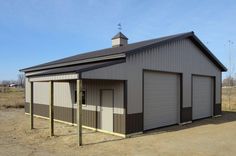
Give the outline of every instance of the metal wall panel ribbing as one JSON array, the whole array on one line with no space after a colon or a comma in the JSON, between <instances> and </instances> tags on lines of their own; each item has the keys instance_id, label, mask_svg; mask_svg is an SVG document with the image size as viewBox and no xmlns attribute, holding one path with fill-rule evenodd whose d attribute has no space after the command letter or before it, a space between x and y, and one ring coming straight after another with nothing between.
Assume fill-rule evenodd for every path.
<instances>
[{"instance_id":1,"label":"metal wall panel ribbing","mask_svg":"<svg viewBox=\"0 0 236 156\"><path fill-rule=\"evenodd\" d=\"M83 72L82 74L82 78L93 79L100 79L107 80L105 79L112 80L125 80L127 76L126 75L126 63L120 63L122 64L118 64L102 68L101 68L94 70L86 72Z\"/></svg>"},{"instance_id":2,"label":"metal wall panel ribbing","mask_svg":"<svg viewBox=\"0 0 236 156\"><path fill-rule=\"evenodd\" d=\"M83 109L88 110L99 111L100 111L100 93L101 89L113 89L114 91L114 113L119 114L124 114L124 82L122 81L113 81L95 80L85 80L83 81L84 85L83 86L87 93L87 102L86 106L83 106ZM97 108L95 107L98 106Z\"/></svg>"},{"instance_id":3,"label":"metal wall panel ribbing","mask_svg":"<svg viewBox=\"0 0 236 156\"><path fill-rule=\"evenodd\" d=\"M35 82L33 83L34 87L33 95L34 97L34 103L45 104L45 105L49 105L49 82Z\"/></svg>"},{"instance_id":4,"label":"metal wall panel ribbing","mask_svg":"<svg viewBox=\"0 0 236 156\"><path fill-rule=\"evenodd\" d=\"M30 100L30 83L28 78L26 76L25 81L25 102L28 102L29 104Z\"/></svg>"},{"instance_id":5,"label":"metal wall panel ribbing","mask_svg":"<svg viewBox=\"0 0 236 156\"><path fill-rule=\"evenodd\" d=\"M86 78L115 79L119 79L128 80L127 92L128 94L127 103L127 107L128 114L139 113L143 112L142 107L142 70L145 69L174 72L183 73L183 107L191 107L191 74L197 74L204 75L215 76L216 86L216 103L221 103L220 98L220 83L221 72L209 58L205 56L197 46L189 39L180 40L153 47L138 50L137 53L127 54L126 63L121 64L94 70L82 73L82 78Z\"/></svg>"},{"instance_id":6,"label":"metal wall panel ribbing","mask_svg":"<svg viewBox=\"0 0 236 156\"><path fill-rule=\"evenodd\" d=\"M55 80L53 81L60 80L73 80L78 79L79 75L76 73L67 73L65 74L60 74L50 75L46 75L31 77L28 79L31 81L46 81Z\"/></svg>"},{"instance_id":7,"label":"metal wall panel ribbing","mask_svg":"<svg viewBox=\"0 0 236 156\"><path fill-rule=\"evenodd\" d=\"M74 82L75 81L71 81L69 82L54 82L54 105L57 106L63 107L67 107L71 108L72 106L75 102L75 92L76 86Z\"/></svg>"}]
</instances>

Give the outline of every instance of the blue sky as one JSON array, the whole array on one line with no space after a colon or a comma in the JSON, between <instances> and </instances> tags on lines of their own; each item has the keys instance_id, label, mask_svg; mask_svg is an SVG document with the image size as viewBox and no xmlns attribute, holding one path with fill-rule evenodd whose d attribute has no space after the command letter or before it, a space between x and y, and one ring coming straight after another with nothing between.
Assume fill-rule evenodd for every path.
<instances>
[{"instance_id":1,"label":"blue sky","mask_svg":"<svg viewBox=\"0 0 236 156\"><path fill-rule=\"evenodd\" d=\"M0 0L0 54L1 58L0 65L0 80L13 79L17 79L18 70L22 68L31 66L72 55L93 50L111 47L111 37L118 32L117 25L120 21L123 27L122 31L129 39L130 43L172 34L184 32L193 31L222 62L227 66L228 62L228 48L227 43L229 39L235 43L230 47L235 54L236 36L236 0L226 0L222 1L218 0L169 0L171 1L149 0L142 1L134 0L121 0L117 1L109 0L46 0Z\"/></svg>"}]
</instances>

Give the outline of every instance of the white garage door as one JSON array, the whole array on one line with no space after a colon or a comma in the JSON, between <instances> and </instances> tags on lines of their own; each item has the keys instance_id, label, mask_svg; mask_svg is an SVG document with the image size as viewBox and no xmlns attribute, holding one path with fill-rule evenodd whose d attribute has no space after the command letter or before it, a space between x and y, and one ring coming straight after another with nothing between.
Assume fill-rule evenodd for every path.
<instances>
[{"instance_id":1,"label":"white garage door","mask_svg":"<svg viewBox=\"0 0 236 156\"><path fill-rule=\"evenodd\" d=\"M193 86L192 91L193 91L192 95L193 101L192 107L193 111L193 120L207 117L212 116L213 104L213 79L210 77L197 76L193 76L192 82L193 80Z\"/></svg>"},{"instance_id":2,"label":"white garage door","mask_svg":"<svg viewBox=\"0 0 236 156\"><path fill-rule=\"evenodd\" d=\"M154 128L161 127L178 123L179 119L180 97L180 76L176 74L157 72L145 71L144 74L144 130L152 129Z\"/></svg>"}]
</instances>

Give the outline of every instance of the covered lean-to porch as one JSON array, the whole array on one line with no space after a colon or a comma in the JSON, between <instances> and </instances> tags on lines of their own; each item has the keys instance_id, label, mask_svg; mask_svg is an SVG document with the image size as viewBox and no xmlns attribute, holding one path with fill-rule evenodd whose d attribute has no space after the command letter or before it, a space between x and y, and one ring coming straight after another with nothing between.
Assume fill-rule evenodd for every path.
<instances>
[{"instance_id":1,"label":"covered lean-to porch","mask_svg":"<svg viewBox=\"0 0 236 156\"><path fill-rule=\"evenodd\" d=\"M75 125L80 125L86 128L110 133L125 137L125 87L126 81L120 80L81 79L78 72L78 74L63 74L51 75L36 77L28 77L26 80L26 113L31 114L31 127L32 129L34 124L33 119L33 115L50 119L50 128L51 126L50 134L54 136L54 121L58 121ZM81 136L81 128L78 128L78 135Z\"/></svg>"}]
</instances>

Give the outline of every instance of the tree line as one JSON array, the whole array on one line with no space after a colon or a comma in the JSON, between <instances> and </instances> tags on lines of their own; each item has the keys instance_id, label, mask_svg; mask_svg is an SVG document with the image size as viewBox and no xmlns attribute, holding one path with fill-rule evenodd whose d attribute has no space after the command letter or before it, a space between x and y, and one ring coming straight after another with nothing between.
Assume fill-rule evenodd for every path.
<instances>
[{"instance_id":1,"label":"tree line","mask_svg":"<svg viewBox=\"0 0 236 156\"><path fill-rule=\"evenodd\" d=\"M230 76L227 76L224 80L223 78L222 85L224 87L231 87L236 86L236 74L234 77Z\"/></svg>"},{"instance_id":2,"label":"tree line","mask_svg":"<svg viewBox=\"0 0 236 156\"><path fill-rule=\"evenodd\" d=\"M0 84L4 86L8 86L12 84L15 84L16 86L24 88L25 86L25 75L21 73L22 74L18 74L17 79L18 80L4 80L0 81Z\"/></svg>"}]
</instances>

